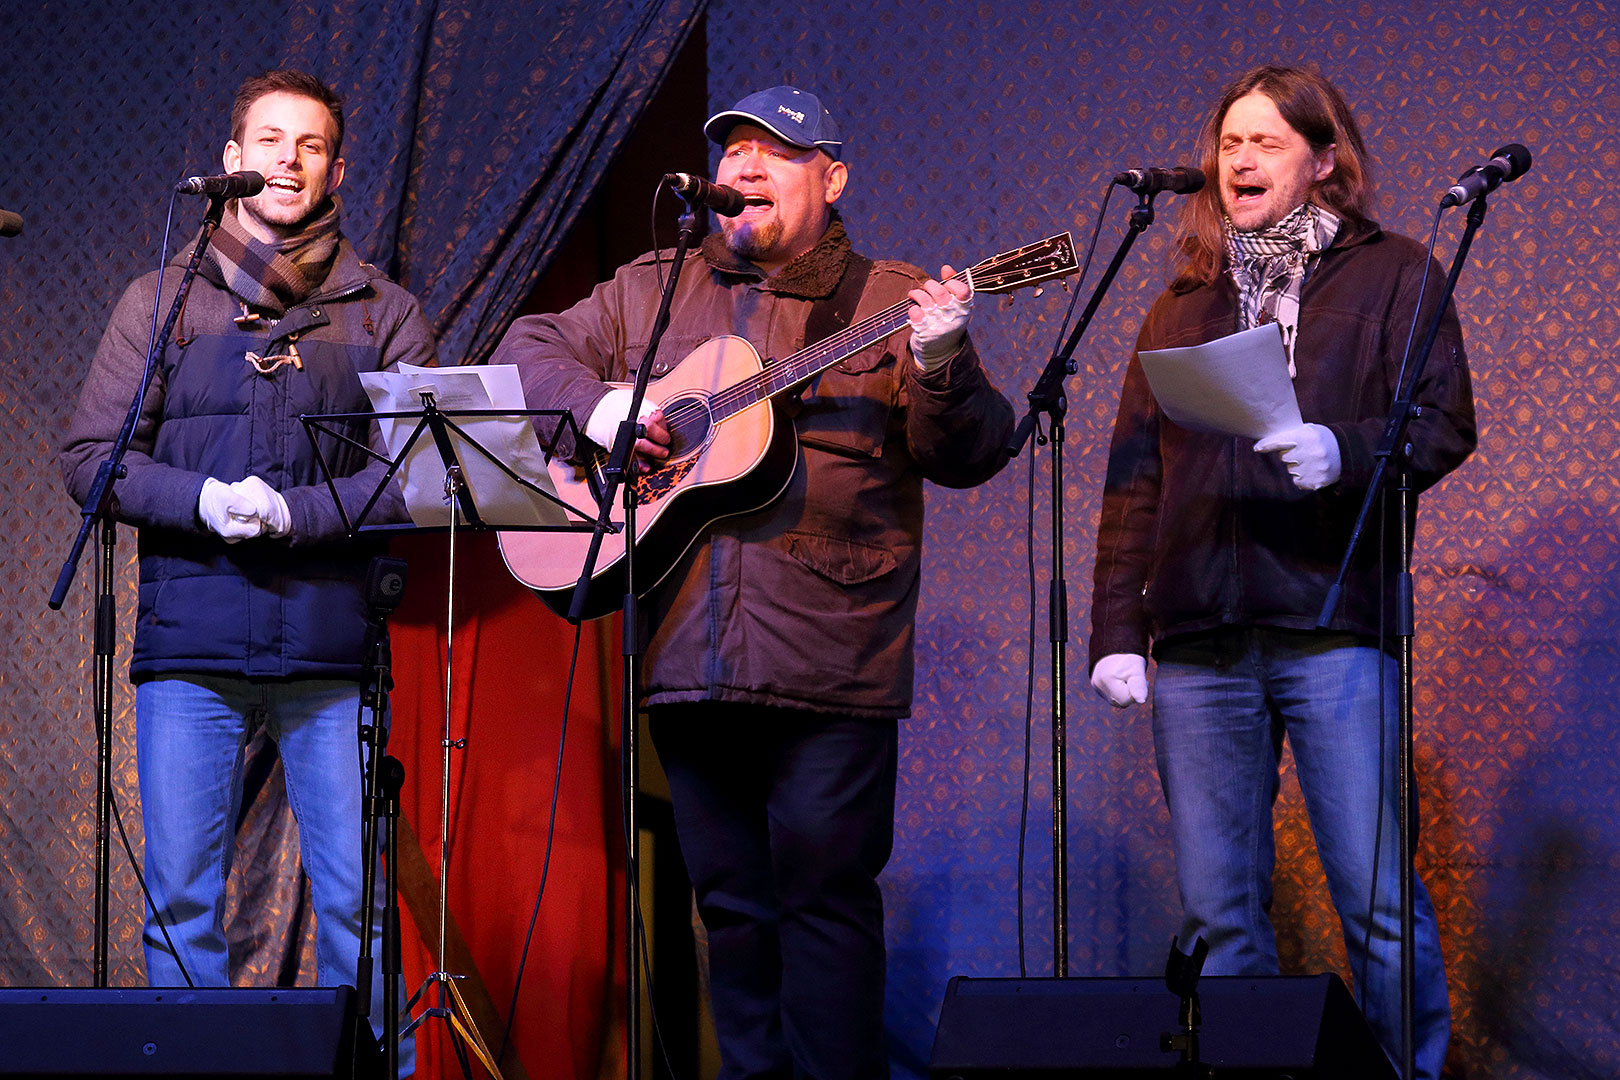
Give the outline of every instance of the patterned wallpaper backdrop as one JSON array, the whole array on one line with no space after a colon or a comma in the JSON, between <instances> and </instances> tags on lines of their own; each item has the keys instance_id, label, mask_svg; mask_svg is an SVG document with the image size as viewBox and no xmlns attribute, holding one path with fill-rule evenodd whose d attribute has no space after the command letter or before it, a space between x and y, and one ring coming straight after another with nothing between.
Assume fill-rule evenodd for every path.
<instances>
[{"instance_id":1,"label":"patterned wallpaper backdrop","mask_svg":"<svg viewBox=\"0 0 1620 1080\"><path fill-rule=\"evenodd\" d=\"M1620 10L1599 0L1509 6L1466 13L1434 3L1319 1L1305 19L1291 3L1167 2L1134 9L1065 3L905 5L836 0L766 6L716 0L709 24L710 101L720 106L757 87L791 80L825 95L846 129L855 183L843 206L858 241L872 253L958 265L1061 228L1088 230L1103 181L1118 168L1186 161L1199 115L1230 76L1257 60L1314 63L1348 92L1378 160L1383 224L1425 236L1434 199L1454 175L1510 139L1536 152L1533 172L1497 196L1459 293L1483 428L1480 452L1425 500L1419 539L1419 751L1424 809L1420 860L1440 906L1458 1025L1450 1069L1458 1077L1610 1077L1620 1071L1615 1014L1619 772L1614 756L1620 582L1617 210L1599 186L1620 164ZM368 102L350 128L375 184L351 189L349 210L366 251L385 250L408 215L382 192L413 168L406 128L422 38L383 29L385 17L442 19L459 49L502 54L529 24L477 18L454 4L216 5L185 1L100 7L44 1L9 13L6 62L0 65L0 205L28 217L25 236L0 242L0 580L6 588L0 640L0 984L83 982L88 969L89 793L94 790L83 619L43 612L43 598L75 522L55 479L53 446L119 284L148 268L162 230L157 192L182 168L213 172L229 92L244 73L286 57L346 73ZM899 1074L921 1074L946 977L1017 973L1014 883L1025 670L1035 664L1037 723L1026 928L1031 974L1048 971L1050 952L1046 645L1027 653L1025 458L977 492L932 492L916 715L906 732L896 855L886 878L891 947L890 1024ZM1074 974L1155 974L1177 922L1172 868L1144 713L1111 711L1092 699L1082 671L1097 493L1123 365L1141 315L1160 287L1174 199L1160 199L1164 217L1139 244L1084 342L1070 387L1066 561L1071 600L1070 955ZM1286 962L1295 971L1343 966L1296 791L1284 792L1277 913ZM1065 294L980 307L974 329L1002 387L1018 402L1050 349ZM440 124L433 199L412 209L447 221L500 185L500 169L457 179L456 132ZM116 857L115 982L139 981L133 882ZM502 110L500 74L484 74L489 131L542 120L555 99ZM397 271L425 292L450 250L400 242ZM1035 558L1044 606L1047 455L1037 457ZM134 809L133 764L121 743L115 776L127 811ZM1100 251L1106 258L1127 211L1116 199ZM596 5L547 5L548 17L581 18ZM1453 215L1442 234L1447 261L1462 222ZM467 93L461 52L444 76Z\"/></svg>"},{"instance_id":2,"label":"patterned wallpaper backdrop","mask_svg":"<svg viewBox=\"0 0 1620 1080\"><path fill-rule=\"evenodd\" d=\"M1439 903L1457 1024L1450 1068L1457 1077L1599 1077L1620 1073L1613 876L1620 863L1620 767L1616 767L1616 631L1620 629L1620 410L1617 210L1600 183L1620 162L1620 8L1591 0L1481 8L1391 2L1079 4L1052 0L916 6L833 0L799 9L716 0L709 22L710 103L721 108L751 89L789 80L823 95L842 123L853 180L843 205L858 246L932 267L966 262L1065 227L1088 233L1105 179L1120 168L1190 162L1197 123L1226 81L1253 62L1314 64L1346 91L1377 159L1382 224L1425 239L1437 197L1454 176L1509 140L1534 150L1532 173L1497 194L1458 291L1483 429L1479 453L1423 502L1416 567L1419 595L1418 751L1423 819L1419 860ZM1015 874L1026 649L1026 460L975 492L931 491L916 714L903 739L897 851L885 878L891 957L889 1028L901 1071L922 1073L945 980L952 974L1017 975ZM1088 332L1070 388L1065 554L1072 620L1069 787L1070 973L1157 975L1179 913L1145 710L1111 711L1085 685L1084 659L1097 504L1108 438L1128 350L1148 304L1161 288L1175 201L1167 196ZM1293 780L1282 797L1276 920L1289 970L1343 969L1343 955ZM1030 974L1052 970L1045 606L1049 457L1041 452L1037 480L1037 727L1026 904ZM1019 405L1053 344L1063 293L980 306L973 329L1000 385ZM1106 260L1129 210L1116 198L1098 254ZM1443 224L1440 259L1448 264L1464 222L1455 213Z\"/></svg>"}]
</instances>

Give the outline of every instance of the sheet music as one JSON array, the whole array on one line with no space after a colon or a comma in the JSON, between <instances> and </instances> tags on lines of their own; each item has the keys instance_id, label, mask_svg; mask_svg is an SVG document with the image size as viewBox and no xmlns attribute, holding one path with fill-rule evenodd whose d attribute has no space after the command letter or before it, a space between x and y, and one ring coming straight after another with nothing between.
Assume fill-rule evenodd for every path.
<instances>
[{"instance_id":1,"label":"sheet music","mask_svg":"<svg viewBox=\"0 0 1620 1080\"><path fill-rule=\"evenodd\" d=\"M1197 346L1141 352L1138 356L1157 402L1168 417L1183 428L1206 432L1259 439L1302 423L1279 325L1271 322Z\"/></svg>"},{"instance_id":2,"label":"sheet music","mask_svg":"<svg viewBox=\"0 0 1620 1080\"><path fill-rule=\"evenodd\" d=\"M466 410L520 411L526 408L517 368L513 365L432 368L401 364L396 372L366 372L359 375L375 412L423 412L422 393L431 392L438 411L449 413ZM449 434L466 487L485 524L509 527L531 525L566 526L569 518L559 506L517 483L452 429ZM529 417L451 417L458 428L524 480L556 495ZM450 500L445 491L445 465L431 433L425 430L413 445L398 474L411 519L418 526L445 526L451 522ZM379 419L382 436L391 455L397 458L418 422L416 417Z\"/></svg>"}]
</instances>

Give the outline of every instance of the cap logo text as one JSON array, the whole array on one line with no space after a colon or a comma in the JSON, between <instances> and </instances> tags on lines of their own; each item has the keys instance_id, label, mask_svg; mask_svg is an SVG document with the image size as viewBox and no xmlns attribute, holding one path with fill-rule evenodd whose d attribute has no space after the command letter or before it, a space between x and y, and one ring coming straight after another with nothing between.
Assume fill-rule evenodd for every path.
<instances>
[{"instance_id":1,"label":"cap logo text","mask_svg":"<svg viewBox=\"0 0 1620 1080\"><path fill-rule=\"evenodd\" d=\"M777 112L789 116L795 123L803 125L805 119L805 113L801 111L795 111L790 109L784 105L779 105Z\"/></svg>"}]
</instances>

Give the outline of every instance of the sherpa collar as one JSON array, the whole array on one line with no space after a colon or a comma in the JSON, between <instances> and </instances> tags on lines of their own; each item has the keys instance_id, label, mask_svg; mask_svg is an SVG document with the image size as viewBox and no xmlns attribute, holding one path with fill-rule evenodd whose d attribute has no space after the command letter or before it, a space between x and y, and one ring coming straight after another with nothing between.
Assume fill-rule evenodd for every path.
<instances>
[{"instance_id":1,"label":"sherpa collar","mask_svg":"<svg viewBox=\"0 0 1620 1080\"><path fill-rule=\"evenodd\" d=\"M732 252L719 234L711 234L702 242L702 254L712 269L722 274L762 278L764 286L775 293L808 299L820 299L831 295L839 284L852 248L841 218L834 209L829 227L814 247L792 260L773 275L766 276L760 268Z\"/></svg>"}]
</instances>

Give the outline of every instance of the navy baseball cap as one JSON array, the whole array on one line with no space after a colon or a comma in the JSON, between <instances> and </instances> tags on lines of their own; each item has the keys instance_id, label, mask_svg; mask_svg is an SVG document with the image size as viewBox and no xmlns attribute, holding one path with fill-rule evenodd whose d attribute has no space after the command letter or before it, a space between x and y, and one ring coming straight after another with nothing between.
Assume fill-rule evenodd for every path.
<instances>
[{"instance_id":1,"label":"navy baseball cap","mask_svg":"<svg viewBox=\"0 0 1620 1080\"><path fill-rule=\"evenodd\" d=\"M738 101L731 109L714 114L704 125L704 133L711 141L723 146L732 128L740 123L749 123L763 128L788 145L822 150L835 160L840 158L842 143L834 120L815 95L790 86L783 85L751 94Z\"/></svg>"}]
</instances>

